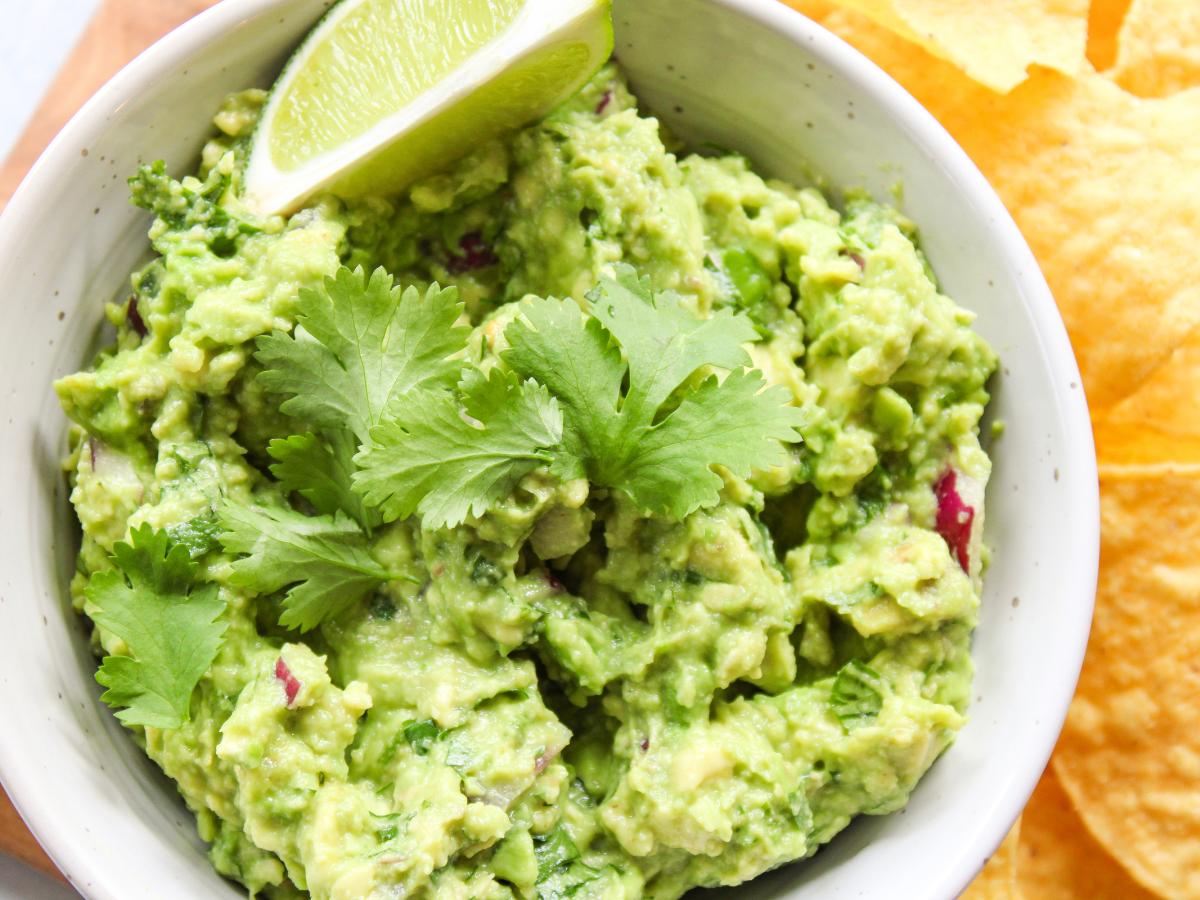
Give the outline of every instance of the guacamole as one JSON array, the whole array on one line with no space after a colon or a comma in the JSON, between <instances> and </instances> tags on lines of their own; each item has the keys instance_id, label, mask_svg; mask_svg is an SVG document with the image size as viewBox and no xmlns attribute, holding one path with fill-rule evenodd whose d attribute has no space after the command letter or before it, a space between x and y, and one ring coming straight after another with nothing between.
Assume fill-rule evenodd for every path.
<instances>
[{"instance_id":1,"label":"guacamole","mask_svg":"<svg viewBox=\"0 0 1200 900\"><path fill-rule=\"evenodd\" d=\"M817 191L761 178L740 155L683 155L609 65L575 98L536 125L488 145L401 195L348 202L324 196L288 218L255 219L237 199L246 145L264 95L250 90L225 102L196 176L176 181L155 165L132 178L135 201L153 211L153 260L132 277L132 294L107 309L117 340L87 369L57 383L74 434L69 470L83 538L73 590L77 610L90 618L106 696L150 758L176 783L219 872L263 897L676 897L695 886L733 885L815 852L858 815L895 812L963 724L973 671L969 651L985 564L983 495L991 464L977 437L995 357L964 311L940 291L911 223L894 209L853 193L837 209ZM382 324L350 315L370 303L393 317ZM659 439L686 420L695 439ZM476 436L492 456L468 460Z\"/></svg>"}]
</instances>

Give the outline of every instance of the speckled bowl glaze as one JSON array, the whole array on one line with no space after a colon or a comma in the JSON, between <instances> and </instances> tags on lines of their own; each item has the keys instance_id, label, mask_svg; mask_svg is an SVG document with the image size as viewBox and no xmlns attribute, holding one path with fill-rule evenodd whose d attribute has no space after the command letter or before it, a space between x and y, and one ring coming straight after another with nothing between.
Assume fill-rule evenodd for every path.
<instances>
[{"instance_id":1,"label":"speckled bowl glaze","mask_svg":"<svg viewBox=\"0 0 1200 900\"><path fill-rule=\"evenodd\" d=\"M1008 426L992 447L996 467L988 495L986 539L994 550L974 650L978 671L970 723L917 789L903 814L861 819L814 858L738 888L743 896L805 898L952 898L966 885L1009 828L1042 771L1063 721L1087 640L1097 569L1098 505L1093 443L1077 368L1059 315L1029 249L986 180L931 116L885 74L837 38L773 0L616 0L617 52L643 102L685 139L740 150L772 176L867 187L882 197L898 182L904 187L903 208L921 227L925 248L948 293L978 315L978 326L1003 360L991 414ZM0 548L0 777L50 855L86 897L101 900L174 897L235 899L241 891L212 872L190 817L174 790L99 701L92 656L67 592L77 538L60 465L66 427L50 382L82 365L99 340L102 304L124 288L128 271L147 254L146 215L128 205L124 180L140 161L163 158L174 173L194 164L215 107L225 92L269 83L288 52L327 6L327 0L226 0L151 47L102 89L47 150L0 218L0 268L5 278L0 357L0 500L5 532Z\"/></svg>"}]
</instances>

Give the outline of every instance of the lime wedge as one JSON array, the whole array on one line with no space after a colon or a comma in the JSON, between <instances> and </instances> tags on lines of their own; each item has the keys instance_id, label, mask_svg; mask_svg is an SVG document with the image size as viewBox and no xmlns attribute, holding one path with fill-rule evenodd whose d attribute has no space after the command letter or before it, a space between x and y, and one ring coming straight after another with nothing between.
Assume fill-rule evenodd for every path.
<instances>
[{"instance_id":1,"label":"lime wedge","mask_svg":"<svg viewBox=\"0 0 1200 900\"><path fill-rule=\"evenodd\" d=\"M442 168L485 140L533 121L578 90L607 59L612 49L611 0L342 0L327 13L287 63L270 95L253 138L245 180L245 201L262 215L290 211L318 190L330 190L343 196L394 192Z\"/></svg>"}]
</instances>

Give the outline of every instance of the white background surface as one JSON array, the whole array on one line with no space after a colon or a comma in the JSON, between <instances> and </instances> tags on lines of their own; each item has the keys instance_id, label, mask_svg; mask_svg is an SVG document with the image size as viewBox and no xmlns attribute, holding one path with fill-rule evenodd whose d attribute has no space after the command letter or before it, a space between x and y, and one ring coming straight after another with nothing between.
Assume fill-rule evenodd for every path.
<instances>
[{"instance_id":1,"label":"white background surface","mask_svg":"<svg viewBox=\"0 0 1200 900\"><path fill-rule=\"evenodd\" d=\"M99 4L99 0L0 0L0 160L6 158L53 79ZM79 895L0 853L0 900L71 900Z\"/></svg>"}]
</instances>

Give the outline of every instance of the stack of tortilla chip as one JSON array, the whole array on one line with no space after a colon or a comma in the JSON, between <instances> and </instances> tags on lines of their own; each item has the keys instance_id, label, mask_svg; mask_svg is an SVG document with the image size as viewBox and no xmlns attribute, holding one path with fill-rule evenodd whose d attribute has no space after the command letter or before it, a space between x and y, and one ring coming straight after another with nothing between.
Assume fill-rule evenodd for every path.
<instances>
[{"instance_id":1,"label":"stack of tortilla chip","mask_svg":"<svg viewBox=\"0 0 1200 900\"><path fill-rule=\"evenodd\" d=\"M969 898L1200 898L1200 129L1200 0L902 0L786 0L862 50L903 84L947 127L998 190L1040 261L1067 325L1083 373L1096 434L1102 497L1101 573L1092 637L1075 701L1050 766L1017 827L965 896Z\"/></svg>"}]
</instances>

